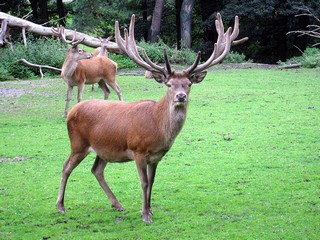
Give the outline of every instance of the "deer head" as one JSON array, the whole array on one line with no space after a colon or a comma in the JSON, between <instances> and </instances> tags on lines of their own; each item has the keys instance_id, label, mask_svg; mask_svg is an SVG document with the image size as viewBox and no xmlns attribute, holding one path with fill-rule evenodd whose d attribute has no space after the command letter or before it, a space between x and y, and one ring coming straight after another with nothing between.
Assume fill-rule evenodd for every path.
<instances>
[{"instance_id":1,"label":"deer head","mask_svg":"<svg viewBox=\"0 0 320 240\"><path fill-rule=\"evenodd\" d=\"M67 40L66 36L65 35L64 27L63 26L59 26L56 28L52 27L52 29L51 29L55 36L59 37L60 38L66 43L71 45L72 46L68 49L66 59L69 58L70 58L70 60L77 62L78 60L91 58L92 56L93 55L89 53L79 48L78 49L78 45L84 41L86 39L84 38L78 40L74 40L76 39L76 30L74 30L74 34L72 40Z\"/></svg>"}]
</instances>

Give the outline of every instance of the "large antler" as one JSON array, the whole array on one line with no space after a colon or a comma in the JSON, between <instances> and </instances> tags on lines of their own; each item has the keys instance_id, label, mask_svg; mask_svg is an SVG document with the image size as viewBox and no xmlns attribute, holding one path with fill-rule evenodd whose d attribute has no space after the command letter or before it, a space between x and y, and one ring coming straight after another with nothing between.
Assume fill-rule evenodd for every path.
<instances>
[{"instance_id":1,"label":"large antler","mask_svg":"<svg viewBox=\"0 0 320 240\"><path fill-rule=\"evenodd\" d=\"M74 30L74 34L72 38L72 40L67 40L66 36L65 35L64 27L63 26L59 26L56 28L52 27L51 30L54 34L56 36L60 38L66 43L70 44L74 47L76 46L85 40L85 38L79 39L80 40L75 40L76 38L76 29Z\"/></svg>"},{"instance_id":2,"label":"large antler","mask_svg":"<svg viewBox=\"0 0 320 240\"><path fill-rule=\"evenodd\" d=\"M158 65L151 61L149 57L147 55L145 50L143 49L141 50L145 60L142 59L138 51L135 41L134 35L135 15L132 15L129 28L129 33L127 29L124 30L124 40L121 36L119 28L119 23L117 20L115 23L115 38L118 45L120 49L126 53L135 63L149 71L154 72L159 72L165 75L166 76L171 73L171 69L166 50L164 50L164 55L166 66L166 68L163 67Z\"/></svg>"},{"instance_id":3,"label":"large antler","mask_svg":"<svg viewBox=\"0 0 320 240\"><path fill-rule=\"evenodd\" d=\"M205 63L198 65L200 61L200 52L198 52L197 56L194 62L191 66L183 71L189 74L201 72L210 67L217 64L223 60L230 51L231 46L240 44L248 40L248 38L243 38L239 40L235 40L239 34L239 21L238 16L235 17L235 21L233 31L230 26L225 33L222 19L220 13L218 13L215 22L216 29L218 34L218 38L216 43L214 45L214 50L211 56ZM124 52L135 62L140 66L151 72L158 72L162 73L166 76L172 73L166 50L164 48L164 56L165 60L166 68L160 66L152 62L147 55L144 49L141 50L145 60L142 59L138 52L134 37L134 33L135 15L132 15L129 28L129 33L126 28L124 31L124 39L120 36L119 24L117 20L115 23L115 35L116 41L120 49Z\"/></svg>"},{"instance_id":4,"label":"large antler","mask_svg":"<svg viewBox=\"0 0 320 240\"><path fill-rule=\"evenodd\" d=\"M200 53L198 53L198 56L195 62L189 67L184 71L190 74L196 72L201 72L210 67L217 64L223 60L229 52L232 45L238 45L248 40L248 38L243 38L239 40L234 40L238 37L239 31L239 20L237 15L235 18L233 32L231 27L229 27L227 31L224 33L224 28L222 20L220 13L217 14L217 18L215 21L216 30L218 34L217 42L214 45L214 50L212 54L208 60L205 63L198 65Z\"/></svg>"}]
</instances>

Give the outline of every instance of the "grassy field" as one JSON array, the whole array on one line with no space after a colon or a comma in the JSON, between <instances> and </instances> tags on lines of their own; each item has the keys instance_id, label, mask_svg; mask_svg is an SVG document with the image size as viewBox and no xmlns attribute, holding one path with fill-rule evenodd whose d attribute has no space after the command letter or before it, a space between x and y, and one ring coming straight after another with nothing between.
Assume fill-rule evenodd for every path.
<instances>
[{"instance_id":1,"label":"grassy field","mask_svg":"<svg viewBox=\"0 0 320 240\"><path fill-rule=\"evenodd\" d=\"M63 113L67 88L61 79L51 79L0 83L0 134L1 138L0 153L0 239L218 239L319 239L320 233L320 70L265 70L249 69L210 72L203 82L192 87L187 121L175 144L159 165L153 191L154 224L147 225L140 219L141 191L138 174L133 162L122 164L111 164L107 166L105 174L110 186L126 210L122 212L113 211L105 195L90 171L95 155L89 155L73 173L69 181L65 200L66 214L57 213L55 203L59 188L62 166L69 154L69 142ZM142 99L160 99L166 88L153 81L137 76L119 76L118 81L126 101ZM93 93L88 85L82 99L103 98L101 90L97 88ZM116 93L112 91L109 98L117 99ZM71 104L75 105L75 96Z\"/></svg>"}]
</instances>

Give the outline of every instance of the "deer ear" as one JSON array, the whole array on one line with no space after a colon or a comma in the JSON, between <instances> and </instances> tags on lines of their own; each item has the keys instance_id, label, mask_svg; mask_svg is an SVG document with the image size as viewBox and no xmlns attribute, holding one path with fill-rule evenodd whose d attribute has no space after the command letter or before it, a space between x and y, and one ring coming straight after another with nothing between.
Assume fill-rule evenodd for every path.
<instances>
[{"instance_id":1,"label":"deer ear","mask_svg":"<svg viewBox=\"0 0 320 240\"><path fill-rule=\"evenodd\" d=\"M200 83L205 77L207 73L206 71L203 72L195 73L190 76L190 79L192 83Z\"/></svg>"},{"instance_id":2,"label":"deer ear","mask_svg":"<svg viewBox=\"0 0 320 240\"><path fill-rule=\"evenodd\" d=\"M156 71L152 71L153 78L159 83L164 83L166 79L166 77L163 73Z\"/></svg>"}]
</instances>

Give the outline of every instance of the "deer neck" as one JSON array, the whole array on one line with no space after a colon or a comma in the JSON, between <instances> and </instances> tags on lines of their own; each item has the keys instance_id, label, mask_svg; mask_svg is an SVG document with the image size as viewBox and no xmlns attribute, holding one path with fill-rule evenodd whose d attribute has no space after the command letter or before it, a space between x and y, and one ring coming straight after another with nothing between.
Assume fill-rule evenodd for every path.
<instances>
[{"instance_id":1,"label":"deer neck","mask_svg":"<svg viewBox=\"0 0 320 240\"><path fill-rule=\"evenodd\" d=\"M156 116L159 121L159 128L162 129L164 138L169 147L172 145L175 139L180 132L185 122L187 111L188 103L182 106L174 106L172 103L172 98L171 100L168 93L157 103L156 110L157 114L161 115L160 116Z\"/></svg>"},{"instance_id":2,"label":"deer neck","mask_svg":"<svg viewBox=\"0 0 320 240\"><path fill-rule=\"evenodd\" d=\"M67 57L65 61L64 62L63 67L62 65L61 75L66 78L71 78L73 75L77 67L78 63L78 61L77 60L73 60L68 57Z\"/></svg>"}]
</instances>

